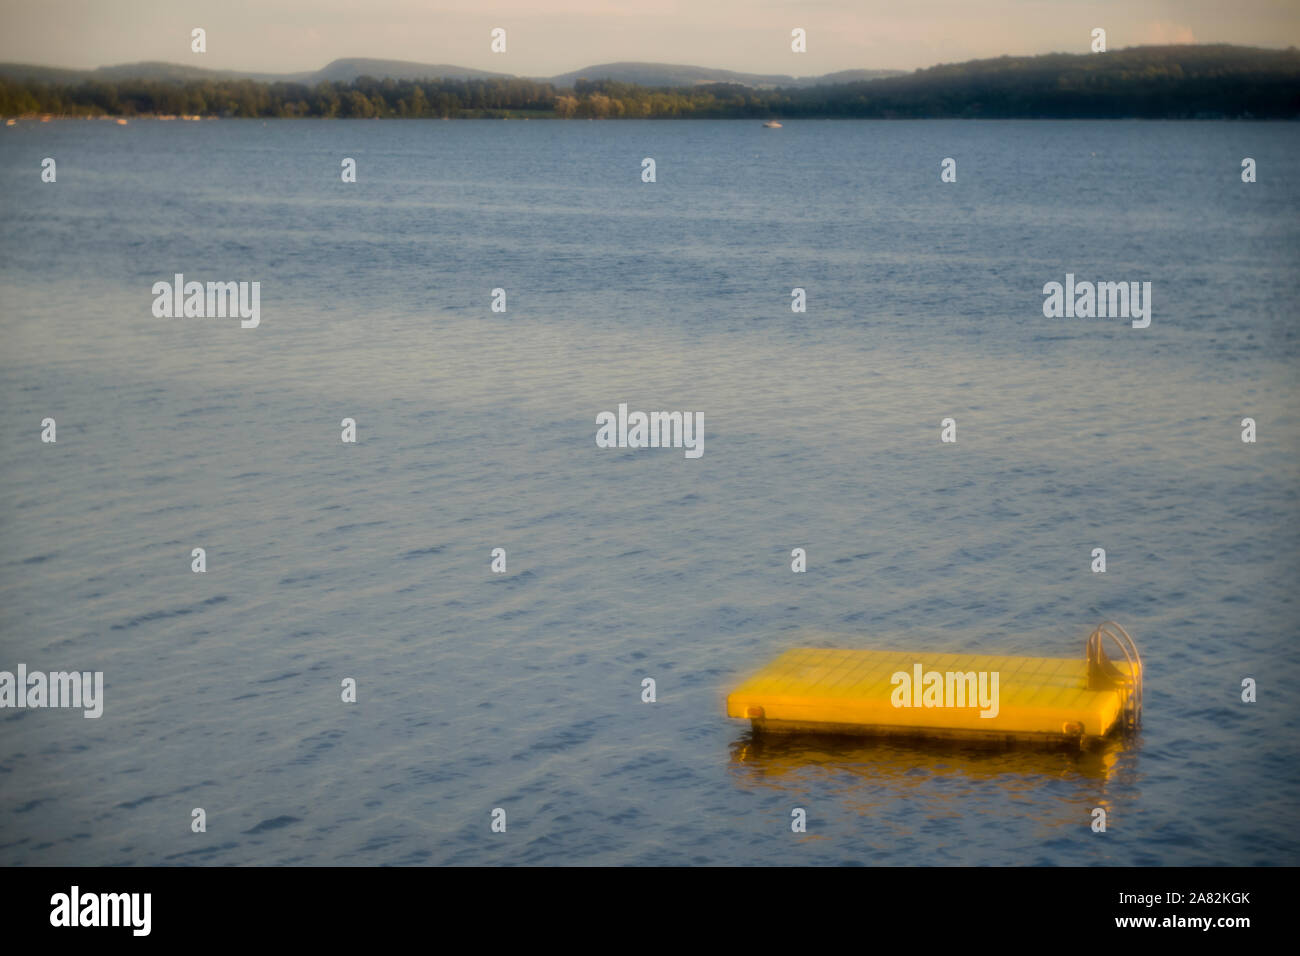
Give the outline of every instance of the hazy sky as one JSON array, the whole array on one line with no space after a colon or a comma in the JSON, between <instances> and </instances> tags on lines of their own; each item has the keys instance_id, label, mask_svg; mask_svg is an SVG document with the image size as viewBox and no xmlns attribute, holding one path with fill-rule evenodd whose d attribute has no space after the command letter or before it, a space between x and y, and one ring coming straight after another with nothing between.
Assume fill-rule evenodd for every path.
<instances>
[{"instance_id":1,"label":"hazy sky","mask_svg":"<svg viewBox=\"0 0 1300 956\"><path fill-rule=\"evenodd\" d=\"M459 65L529 76L546 76L602 62L636 60L699 65L753 72L811 75L852 68L913 68L980 57L1061 51L1088 52L1092 27L1105 27L1110 48L1167 42L1228 43L1276 47L1300 44L1300 0L893 0L640 0L149 0L0 0L0 60L83 68L153 59L215 68L271 72L312 71L339 57L374 57ZM507 29L507 53L491 54L488 33L494 26ZM197 26L207 30L207 54L190 53L190 30ZM808 53L790 51L790 31L796 26L808 31Z\"/></svg>"}]
</instances>

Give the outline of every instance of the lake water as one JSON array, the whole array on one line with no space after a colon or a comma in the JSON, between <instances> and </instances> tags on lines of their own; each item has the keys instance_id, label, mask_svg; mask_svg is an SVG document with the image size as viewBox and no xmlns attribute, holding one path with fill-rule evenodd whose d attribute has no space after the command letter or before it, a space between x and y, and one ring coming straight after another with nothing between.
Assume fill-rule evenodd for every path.
<instances>
[{"instance_id":1,"label":"lake water","mask_svg":"<svg viewBox=\"0 0 1300 956\"><path fill-rule=\"evenodd\" d=\"M671 122L60 121L0 129L0 669L104 671L104 716L55 709L0 711L0 864L1297 864L1300 434L1296 278L1300 255L1300 126L1262 123L986 122ZM795 644L1082 657L1087 632L1108 617L1128 627L1147 660L1145 725L1137 742L1086 756L802 739L767 744L723 713L724 694L748 672ZM173 277L261 282L261 323L153 317L151 284ZM597 449L595 415L619 407L701 411L705 451ZM1116 319L1044 318L1042 286L1078 279L1153 282L1151 327ZM791 808L807 809L808 833L791 833ZM340 182L341 158L357 159L358 182ZM1241 183L1241 158L1257 160L1258 183ZM1258 680L1258 702L1240 702L1242 678ZM794 547L807 548L808 573L790 572ZM358 443L340 442L342 418L357 420ZM944 417L957 420L957 444L939 442ZM807 289L807 313L791 312L791 288ZM957 183L939 182L944 157L957 159ZM57 419L57 444L40 442L43 418ZM1092 548L1106 548L1107 573L1090 572ZM207 573L190 572L193 547L206 548ZM507 549L507 574L489 571L495 547ZM1089 829L1096 806L1110 813L1106 834ZM1258 443L1240 441L1245 416L1258 421ZM343 678L357 679L358 703L341 702ZM45 156L57 159L57 183L40 182ZM642 158L656 159L657 183L641 183ZM495 287L507 289L507 313L489 310ZM658 702L641 702L642 678L657 681ZM507 833L489 830L496 807L507 810ZM206 810L207 832L190 832L194 807Z\"/></svg>"}]
</instances>

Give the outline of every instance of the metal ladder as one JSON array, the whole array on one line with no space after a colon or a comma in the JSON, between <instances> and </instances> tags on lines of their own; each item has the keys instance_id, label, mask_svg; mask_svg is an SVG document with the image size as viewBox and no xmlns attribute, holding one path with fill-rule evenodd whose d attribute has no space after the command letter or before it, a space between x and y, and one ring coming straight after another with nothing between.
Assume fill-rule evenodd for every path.
<instances>
[{"instance_id":1,"label":"metal ladder","mask_svg":"<svg viewBox=\"0 0 1300 956\"><path fill-rule=\"evenodd\" d=\"M1124 728L1127 733L1134 733L1141 722L1144 672L1140 655L1132 638L1122 626L1112 621L1103 621L1089 636L1087 644L1087 655L1090 689L1129 686L1129 693L1125 695L1123 714L1125 723ZM1110 638L1123 653L1128 664L1128 672L1124 673L1111 662L1104 651L1104 638Z\"/></svg>"}]
</instances>

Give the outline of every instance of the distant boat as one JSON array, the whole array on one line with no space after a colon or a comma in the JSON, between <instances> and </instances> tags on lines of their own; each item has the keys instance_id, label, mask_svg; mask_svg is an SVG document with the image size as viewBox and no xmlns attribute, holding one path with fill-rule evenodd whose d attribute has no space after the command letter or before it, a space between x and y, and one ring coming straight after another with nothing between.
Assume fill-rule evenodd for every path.
<instances>
[{"instance_id":1,"label":"distant boat","mask_svg":"<svg viewBox=\"0 0 1300 956\"><path fill-rule=\"evenodd\" d=\"M763 123L763 128L777 129L782 128L782 124L775 120L769 120Z\"/></svg>"}]
</instances>

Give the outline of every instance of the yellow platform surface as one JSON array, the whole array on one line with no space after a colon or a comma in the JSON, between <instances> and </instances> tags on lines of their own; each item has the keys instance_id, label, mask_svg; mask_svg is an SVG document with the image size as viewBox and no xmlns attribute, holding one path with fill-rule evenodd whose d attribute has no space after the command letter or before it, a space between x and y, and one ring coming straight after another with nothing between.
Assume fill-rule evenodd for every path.
<instances>
[{"instance_id":1,"label":"yellow platform surface","mask_svg":"<svg viewBox=\"0 0 1300 956\"><path fill-rule=\"evenodd\" d=\"M1124 686L1089 690L1089 664L1083 659L887 651L797 648L789 650L733 691L727 698L727 716L752 719L756 729L963 737L1058 738L1102 737L1109 732L1123 712L1130 690ZM948 705L959 698L953 693L943 705L925 707L903 692L903 682L891 680L899 671L914 678L919 663L922 675L933 672L960 674L973 673L998 674L996 715L980 716L992 707ZM1124 662L1114 665L1122 675L1129 675L1133 670ZM901 695L910 706L894 706Z\"/></svg>"}]
</instances>

